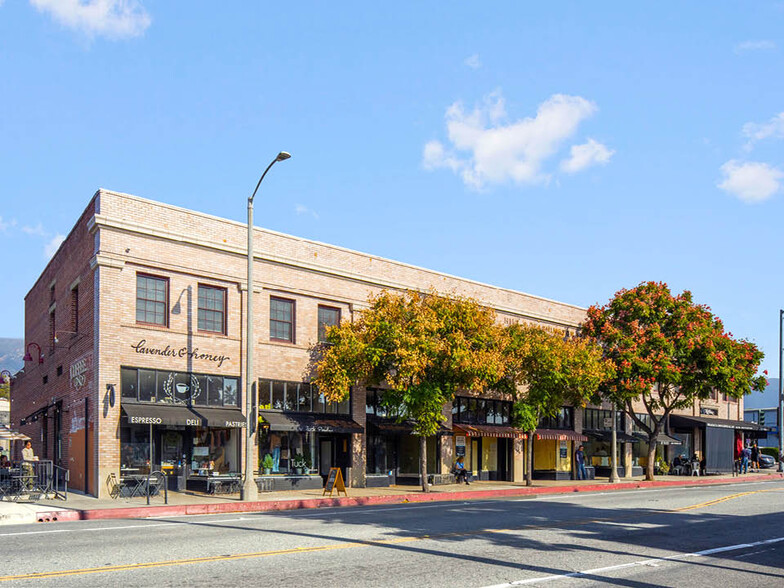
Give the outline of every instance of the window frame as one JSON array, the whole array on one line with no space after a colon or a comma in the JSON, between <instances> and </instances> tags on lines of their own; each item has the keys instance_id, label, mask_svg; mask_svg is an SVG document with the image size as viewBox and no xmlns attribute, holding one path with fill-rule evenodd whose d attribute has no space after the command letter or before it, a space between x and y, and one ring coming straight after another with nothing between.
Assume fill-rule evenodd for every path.
<instances>
[{"instance_id":1,"label":"window frame","mask_svg":"<svg viewBox=\"0 0 784 588\"><path fill-rule=\"evenodd\" d=\"M334 326L338 326L341 324L342 316L342 311L340 307L319 304L317 308L317 341L320 343L327 343L326 332L327 327ZM337 322L333 324L322 323L321 318L321 309L329 311L335 311L337 314ZM322 326L323 325L324 336L322 339Z\"/></svg>"},{"instance_id":2,"label":"window frame","mask_svg":"<svg viewBox=\"0 0 784 588\"><path fill-rule=\"evenodd\" d=\"M136 324L140 324L154 326L164 328L169 328L170 300L170 279L167 277L138 272L136 273L135 312ZM140 277L147 279L158 280L162 281L165 285L164 318L163 324L155 322L141 321L138 318L139 290L138 278ZM157 303L160 301L144 298L142 300Z\"/></svg>"},{"instance_id":3,"label":"window frame","mask_svg":"<svg viewBox=\"0 0 784 588\"><path fill-rule=\"evenodd\" d=\"M197 332L223 335L228 335L227 321L228 309L228 292L227 288L205 283L197 283ZM201 307L201 299L200 294L203 287L206 290L220 291L223 295L223 300L222 309L218 311L214 309ZM220 312L222 316L222 322L221 329L217 330L202 328L199 315L202 310L211 313L216 313Z\"/></svg>"},{"instance_id":4,"label":"window frame","mask_svg":"<svg viewBox=\"0 0 784 588\"><path fill-rule=\"evenodd\" d=\"M269 315L269 337L270 341L283 343L296 344L296 300L293 299L275 296L270 296ZM291 305L291 322L289 323L291 326L291 335L290 339L279 338L273 336L272 325L273 321L277 323L286 323L282 321L272 318L272 301L290 303Z\"/></svg>"}]
</instances>

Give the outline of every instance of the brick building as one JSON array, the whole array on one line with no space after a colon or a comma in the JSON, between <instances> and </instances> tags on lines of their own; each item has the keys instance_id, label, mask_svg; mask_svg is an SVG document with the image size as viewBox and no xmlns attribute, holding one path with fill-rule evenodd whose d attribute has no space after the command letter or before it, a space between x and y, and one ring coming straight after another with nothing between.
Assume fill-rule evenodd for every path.
<instances>
[{"instance_id":1,"label":"brick building","mask_svg":"<svg viewBox=\"0 0 784 588\"><path fill-rule=\"evenodd\" d=\"M12 424L32 437L37 455L70 470L70 485L93 495L105 495L108 475L162 468L178 486L199 489L202 478L216 472L240 472L243 463L245 318L247 232L244 224L116 192L99 190L25 298L25 343L39 345L12 384ZM257 478L262 489L320 484L329 467L341 467L350 485L417 483L416 444L405 427L384 413L377 390L354 389L345 403L328 403L309 382L312 349L328 325L350 319L367 305L368 296L385 289L434 290L472 297L495 310L504 323L525 322L576 330L585 315L583 308L476 282L326 244L255 228L253 353L261 423L258 457L272 456L272 475ZM450 472L455 454L465 452L469 467L485 478L522 480L524 439L510 424L510 398L464 395L444 411L447 418L443 431L429 442L428 468L436 480ZM589 438L582 435L583 420L594 413L566 407L562 416L542 425L535 447L534 464L541 475L570 476L574 443ZM716 400L716 410L732 419L742 419L742 404ZM634 451L628 443L625 456L630 471ZM304 474L298 475L298 458L307 460Z\"/></svg>"}]
</instances>

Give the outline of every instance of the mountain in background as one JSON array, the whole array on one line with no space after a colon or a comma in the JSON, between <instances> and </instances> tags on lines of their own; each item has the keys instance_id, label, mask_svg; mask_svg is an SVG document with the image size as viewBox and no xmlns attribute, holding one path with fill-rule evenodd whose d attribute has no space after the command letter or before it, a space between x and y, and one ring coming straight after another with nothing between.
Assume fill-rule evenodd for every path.
<instances>
[{"instance_id":1,"label":"mountain in background","mask_svg":"<svg viewBox=\"0 0 784 588\"><path fill-rule=\"evenodd\" d=\"M12 338L0 338L0 370L7 370L14 374L24 366L23 358L24 354L24 340Z\"/></svg>"}]
</instances>

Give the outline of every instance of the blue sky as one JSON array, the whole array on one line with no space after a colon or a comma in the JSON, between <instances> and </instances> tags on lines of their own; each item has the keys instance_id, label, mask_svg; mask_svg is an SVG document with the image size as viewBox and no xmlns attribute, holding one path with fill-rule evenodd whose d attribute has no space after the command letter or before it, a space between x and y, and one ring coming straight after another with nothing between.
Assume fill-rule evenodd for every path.
<instances>
[{"instance_id":1,"label":"blue sky","mask_svg":"<svg viewBox=\"0 0 784 588\"><path fill-rule=\"evenodd\" d=\"M256 221L261 226L583 306L607 301L617 289L659 279L711 306L735 335L757 342L767 354L763 368L778 372L778 311L784 304L784 280L776 268L781 257L784 186L784 3L628 3L396 3L386 6L356 3L177 2L146 0L0 0L0 263L5 273L0 295L0 336L23 337L23 298L96 189L104 187L243 221L247 198L265 165L282 149L294 156L271 171L256 201Z\"/></svg>"}]
</instances>

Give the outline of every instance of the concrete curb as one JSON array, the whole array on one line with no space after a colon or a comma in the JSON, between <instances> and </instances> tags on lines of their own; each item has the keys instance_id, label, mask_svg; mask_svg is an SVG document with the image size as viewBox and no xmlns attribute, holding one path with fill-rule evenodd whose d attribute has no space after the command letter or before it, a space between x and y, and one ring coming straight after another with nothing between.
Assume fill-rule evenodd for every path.
<instances>
[{"instance_id":1,"label":"concrete curb","mask_svg":"<svg viewBox=\"0 0 784 588\"><path fill-rule=\"evenodd\" d=\"M43 522L87 520L148 518L174 516L277 511L339 507L349 507L412 503L439 502L535 495L570 494L580 492L600 492L649 488L684 487L749 483L784 478L783 474L771 474L766 478L725 478L719 479L701 478L697 479L647 482L643 481L611 484L607 483L554 487L524 487L489 490L470 490L454 492L439 492L363 497L320 498L308 499L185 505L139 506L84 510L75 509L39 512L35 519Z\"/></svg>"}]
</instances>

